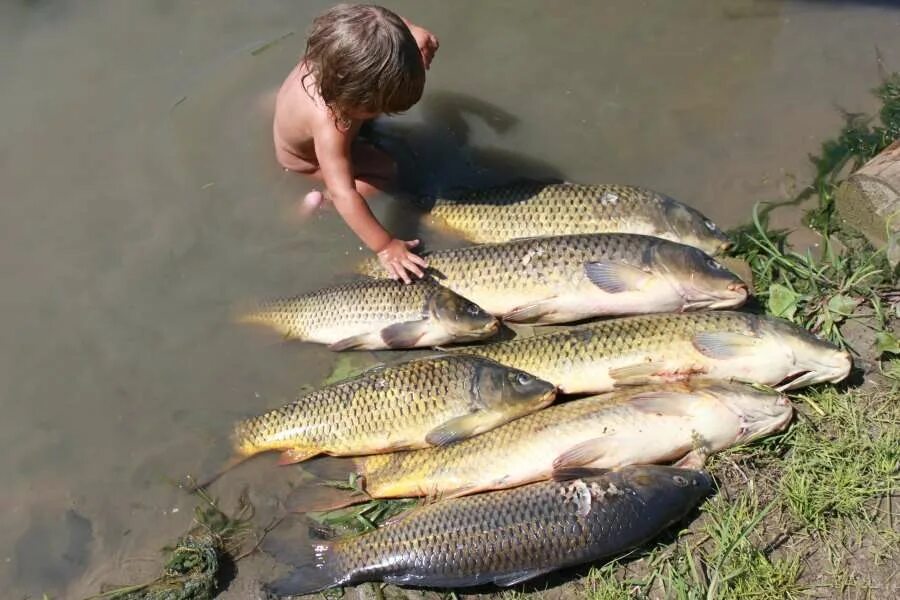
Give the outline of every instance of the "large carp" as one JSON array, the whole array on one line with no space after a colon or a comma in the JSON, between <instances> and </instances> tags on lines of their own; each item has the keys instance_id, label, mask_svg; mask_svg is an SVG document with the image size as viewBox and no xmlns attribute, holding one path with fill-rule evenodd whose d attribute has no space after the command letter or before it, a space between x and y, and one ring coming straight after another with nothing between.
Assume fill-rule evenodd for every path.
<instances>
[{"instance_id":1,"label":"large carp","mask_svg":"<svg viewBox=\"0 0 900 600\"><path fill-rule=\"evenodd\" d=\"M377 367L355 377L324 387L282 407L238 423L233 434L234 462L265 451L282 451L281 464L295 463L319 454L360 455L446 444L482 433L509 421L540 409L552 402L555 396L555 386L517 369L509 368L490 360L461 354L415 360L393 366Z\"/></svg>"},{"instance_id":2,"label":"large carp","mask_svg":"<svg viewBox=\"0 0 900 600\"><path fill-rule=\"evenodd\" d=\"M614 468L627 465L680 461L679 466L701 467L708 455L736 445L747 443L784 428L794 413L788 399L781 394L741 384L712 382L692 385L678 384L627 389L559 404L514 421L477 437L444 447L357 458L357 471L369 496L381 498L421 496L432 497L452 497L516 486L549 478L556 469L576 467Z\"/></svg>"},{"instance_id":3,"label":"large carp","mask_svg":"<svg viewBox=\"0 0 900 600\"><path fill-rule=\"evenodd\" d=\"M651 190L627 185L585 185L570 183L547 183L532 181L521 181L509 185L472 191L450 198L438 197L427 219L431 226L452 232L476 243L492 243L530 237L591 233L634 233L654 236L697 247L710 254L716 254L730 246L730 240L713 222L691 207Z\"/></svg>"},{"instance_id":4,"label":"large carp","mask_svg":"<svg viewBox=\"0 0 900 600\"><path fill-rule=\"evenodd\" d=\"M266 325L288 338L328 344L331 350L403 348L423 347L482 339L497 333L499 322L477 305L430 280L422 280L410 285L387 279L364 279L334 286L299 296L272 300L239 317L240 322Z\"/></svg>"},{"instance_id":5,"label":"large carp","mask_svg":"<svg viewBox=\"0 0 900 600\"><path fill-rule=\"evenodd\" d=\"M545 324L570 322L592 317L737 307L748 298L747 286L735 275L699 249L654 237L629 234L586 234L537 238L435 251L424 255L428 262L428 271L443 285L474 302L490 313L511 322ZM367 261L361 269L367 274L377 273L381 268L377 261Z\"/></svg>"},{"instance_id":6,"label":"large carp","mask_svg":"<svg viewBox=\"0 0 900 600\"><path fill-rule=\"evenodd\" d=\"M806 330L779 318L732 311L717 311L680 314L646 315L596 322L565 330L479 346L466 347L462 351L490 358L504 364L524 370L553 383L566 393L594 393L608 391L618 386L666 382L698 378L758 383L790 389L823 382L839 382L849 374L852 362L848 353L827 342L817 338Z\"/></svg>"},{"instance_id":7,"label":"large carp","mask_svg":"<svg viewBox=\"0 0 900 600\"><path fill-rule=\"evenodd\" d=\"M402 514L373 531L354 537L299 546L290 540L272 540L264 547L281 559L299 566L294 572L266 587L277 595L310 594L330 587L354 585L370 580L394 584L451 588L489 584L510 586L561 568L614 556L649 541L667 527L687 516L711 491L711 479L705 472L661 466L636 466L614 471L583 469L559 473L559 481L547 481L513 489L433 503Z\"/></svg>"}]
</instances>

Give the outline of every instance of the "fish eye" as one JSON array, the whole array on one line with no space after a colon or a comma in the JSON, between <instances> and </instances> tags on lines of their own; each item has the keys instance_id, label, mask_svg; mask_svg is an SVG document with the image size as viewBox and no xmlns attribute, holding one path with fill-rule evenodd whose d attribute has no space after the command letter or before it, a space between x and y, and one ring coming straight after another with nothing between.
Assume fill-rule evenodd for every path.
<instances>
[{"instance_id":1,"label":"fish eye","mask_svg":"<svg viewBox=\"0 0 900 600\"><path fill-rule=\"evenodd\" d=\"M466 308L466 312L471 316L475 316L479 315L480 311L478 307L473 304L469 304Z\"/></svg>"},{"instance_id":2,"label":"fish eye","mask_svg":"<svg viewBox=\"0 0 900 600\"><path fill-rule=\"evenodd\" d=\"M703 219L703 223L707 229L711 232L715 232L717 231L717 227L713 222L708 219Z\"/></svg>"},{"instance_id":3,"label":"fish eye","mask_svg":"<svg viewBox=\"0 0 900 600\"><path fill-rule=\"evenodd\" d=\"M525 385L529 384L532 380L531 376L525 373L518 373L516 376L516 382L521 385Z\"/></svg>"},{"instance_id":4,"label":"fish eye","mask_svg":"<svg viewBox=\"0 0 900 600\"><path fill-rule=\"evenodd\" d=\"M723 269L722 265L715 260L709 257L706 261L706 265L710 268L714 270L723 270Z\"/></svg>"},{"instance_id":5,"label":"fish eye","mask_svg":"<svg viewBox=\"0 0 900 600\"><path fill-rule=\"evenodd\" d=\"M673 478L674 483L679 487L685 487L688 485L688 481L683 477L678 475L674 475Z\"/></svg>"}]
</instances>

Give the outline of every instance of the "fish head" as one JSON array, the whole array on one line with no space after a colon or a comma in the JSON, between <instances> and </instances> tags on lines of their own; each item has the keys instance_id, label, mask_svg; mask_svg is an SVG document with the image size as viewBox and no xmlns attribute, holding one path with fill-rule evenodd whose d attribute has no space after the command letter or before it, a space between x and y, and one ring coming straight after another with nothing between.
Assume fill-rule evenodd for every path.
<instances>
[{"instance_id":1,"label":"fish head","mask_svg":"<svg viewBox=\"0 0 900 600\"><path fill-rule=\"evenodd\" d=\"M427 303L426 310L429 316L457 340L476 340L491 336L499 330L499 321L478 305L440 285L429 298Z\"/></svg>"},{"instance_id":2,"label":"fish head","mask_svg":"<svg viewBox=\"0 0 900 600\"><path fill-rule=\"evenodd\" d=\"M782 391L825 382L836 383L848 376L852 366L852 361L848 352L783 319L772 317L760 317L758 326L760 335L771 339L787 350L793 360L788 375L775 387Z\"/></svg>"},{"instance_id":3,"label":"fish head","mask_svg":"<svg viewBox=\"0 0 900 600\"><path fill-rule=\"evenodd\" d=\"M728 441L727 446L749 442L784 429L793 417L793 408L787 396L774 390L739 383L717 382L704 386L699 392L714 399L736 417L737 435Z\"/></svg>"},{"instance_id":4,"label":"fish head","mask_svg":"<svg viewBox=\"0 0 900 600\"><path fill-rule=\"evenodd\" d=\"M706 471L658 465L633 465L610 472L607 481L620 489L631 489L643 499L647 509L676 510L682 502L671 502L677 498L692 504L698 503L712 492L713 480ZM598 486L603 487L602 481L597 481ZM609 496L609 489L605 495ZM586 480L589 486L591 482Z\"/></svg>"},{"instance_id":5,"label":"fish head","mask_svg":"<svg viewBox=\"0 0 900 600\"><path fill-rule=\"evenodd\" d=\"M737 276L703 251L691 246L661 240L652 248L651 269L666 278L671 286L676 289L684 300L685 310L733 308L744 303L749 295L748 286Z\"/></svg>"},{"instance_id":6,"label":"fish head","mask_svg":"<svg viewBox=\"0 0 900 600\"><path fill-rule=\"evenodd\" d=\"M486 358L477 358L472 387L472 396L475 407L480 410L497 411L512 415L524 415L540 409L548 405L554 400L556 393L556 386L546 381L521 370L505 366Z\"/></svg>"},{"instance_id":7,"label":"fish head","mask_svg":"<svg viewBox=\"0 0 900 600\"><path fill-rule=\"evenodd\" d=\"M673 232L681 242L701 249L713 255L721 253L732 246L732 242L724 232L714 223L698 211L686 205L671 198L665 197L662 202L664 215L661 234L666 231Z\"/></svg>"}]
</instances>

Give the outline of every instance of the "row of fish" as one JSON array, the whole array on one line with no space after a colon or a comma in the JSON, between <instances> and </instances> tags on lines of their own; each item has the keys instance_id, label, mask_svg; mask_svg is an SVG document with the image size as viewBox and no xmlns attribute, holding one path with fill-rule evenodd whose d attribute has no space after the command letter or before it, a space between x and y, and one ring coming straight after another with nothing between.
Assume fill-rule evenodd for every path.
<instances>
[{"instance_id":1,"label":"row of fish","mask_svg":"<svg viewBox=\"0 0 900 600\"><path fill-rule=\"evenodd\" d=\"M557 388L564 393L603 393L618 387L702 379L765 384L787 390L816 383L841 381L850 372L849 354L815 337L803 329L776 318L745 313L723 311L712 313L646 315L591 323L565 330L492 344L462 348L448 355L377 368L312 393L283 407L239 423L234 434L234 449L241 458L269 450L285 451L284 463L296 462L318 454L357 455L423 447L463 439L549 405Z\"/></svg>"},{"instance_id":2,"label":"row of fish","mask_svg":"<svg viewBox=\"0 0 900 600\"><path fill-rule=\"evenodd\" d=\"M429 347L486 340L499 331L501 321L545 325L605 316L634 315L496 343L458 347L429 357L376 368L301 397L287 405L237 423L232 435L233 464L268 450L281 452L280 465L300 462L320 454L354 457L352 467L369 498L423 497L430 503L400 515L376 530L356 537L305 544L269 542L268 550L300 568L270 586L276 594L301 594L368 581L427 586L511 585L557 569L615 555L643 543L691 511L710 490L711 480L701 469L707 455L784 429L794 412L783 390L844 379L851 368L848 354L781 319L723 310L740 306L748 297L747 285L711 257L728 247L728 240L714 224L693 209L654 192L626 186L524 183L435 202L431 222L479 245L427 253L430 278L409 285L369 278L265 304L242 319L268 325L290 338L328 344L332 350ZM361 265L363 275L378 275L376 263ZM555 404L558 394L582 395Z\"/></svg>"},{"instance_id":3,"label":"row of fish","mask_svg":"<svg viewBox=\"0 0 900 600\"><path fill-rule=\"evenodd\" d=\"M383 271L374 259L361 265L360 273L371 278L265 303L241 317L242 322L265 324L289 338L327 344L334 350L424 347L485 339L499 330L498 318L512 323L547 324L566 323L594 317L739 307L748 297L747 284L709 255L725 248L728 240L712 222L687 206L653 192L625 186L581 186L573 184L522 184L455 200L438 201L431 216L470 236L474 241L491 243L425 253L430 279L408 286L377 278ZM475 226L489 227L493 236Z\"/></svg>"}]
</instances>

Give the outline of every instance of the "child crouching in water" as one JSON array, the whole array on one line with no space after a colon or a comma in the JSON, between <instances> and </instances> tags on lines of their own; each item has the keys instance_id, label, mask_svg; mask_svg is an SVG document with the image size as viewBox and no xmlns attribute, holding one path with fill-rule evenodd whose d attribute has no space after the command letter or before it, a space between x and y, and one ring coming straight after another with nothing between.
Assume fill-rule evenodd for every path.
<instances>
[{"instance_id":1,"label":"child crouching in water","mask_svg":"<svg viewBox=\"0 0 900 600\"><path fill-rule=\"evenodd\" d=\"M434 35L382 7L369 5L339 5L315 18L304 56L287 77L277 95L273 132L277 160L284 168L304 174L324 182L326 192L312 191L304 199L305 208L310 211L325 201L331 201L348 226L377 257L390 277L410 283L412 275L422 277L426 261L412 251L420 240L401 240L394 237L377 221L364 198L388 188L396 173L396 165L391 157L379 149L356 138L362 123L381 115L402 112L413 106L422 97L426 72L439 44Z\"/></svg>"}]
</instances>

